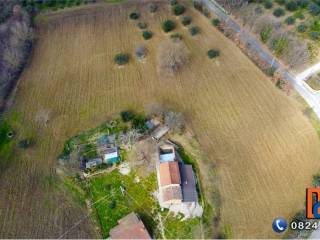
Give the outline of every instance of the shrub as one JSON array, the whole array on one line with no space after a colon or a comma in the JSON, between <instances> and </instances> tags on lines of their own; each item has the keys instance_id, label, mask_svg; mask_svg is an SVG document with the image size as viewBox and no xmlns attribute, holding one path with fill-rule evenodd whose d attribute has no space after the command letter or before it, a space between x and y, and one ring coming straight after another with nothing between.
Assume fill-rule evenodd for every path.
<instances>
[{"instance_id":1,"label":"shrub","mask_svg":"<svg viewBox=\"0 0 320 240\"><path fill-rule=\"evenodd\" d=\"M319 40L320 38L320 32L316 31L313 31L309 33L310 38L313 40Z\"/></svg>"},{"instance_id":2,"label":"shrub","mask_svg":"<svg viewBox=\"0 0 320 240\"><path fill-rule=\"evenodd\" d=\"M122 111L120 114L121 118L123 122L128 122L134 119L136 115L134 111L130 110L125 110L127 111Z\"/></svg>"},{"instance_id":3,"label":"shrub","mask_svg":"<svg viewBox=\"0 0 320 240\"><path fill-rule=\"evenodd\" d=\"M171 35L170 38L175 42L176 42L182 39L182 35L178 33L175 33Z\"/></svg>"},{"instance_id":4,"label":"shrub","mask_svg":"<svg viewBox=\"0 0 320 240\"><path fill-rule=\"evenodd\" d=\"M116 202L117 201L113 200L112 201L109 205L109 207L110 209L114 209L116 206Z\"/></svg>"},{"instance_id":5,"label":"shrub","mask_svg":"<svg viewBox=\"0 0 320 240\"><path fill-rule=\"evenodd\" d=\"M140 47L137 47L135 51L135 55L140 59L141 59L145 57L147 53L147 49L143 46L138 46Z\"/></svg>"},{"instance_id":6,"label":"shrub","mask_svg":"<svg viewBox=\"0 0 320 240\"><path fill-rule=\"evenodd\" d=\"M199 1L194 1L193 4L194 8L199 11L202 12L203 10L203 6L201 2Z\"/></svg>"},{"instance_id":7,"label":"shrub","mask_svg":"<svg viewBox=\"0 0 320 240\"><path fill-rule=\"evenodd\" d=\"M285 15L285 10L281 8L278 8L274 10L273 15L277 17L280 17Z\"/></svg>"},{"instance_id":8,"label":"shrub","mask_svg":"<svg viewBox=\"0 0 320 240\"><path fill-rule=\"evenodd\" d=\"M307 30L307 26L305 24L301 24L297 27L297 31L301 33L303 33Z\"/></svg>"},{"instance_id":9,"label":"shrub","mask_svg":"<svg viewBox=\"0 0 320 240\"><path fill-rule=\"evenodd\" d=\"M310 3L308 9L311 15L316 16L320 14L320 6L314 3Z\"/></svg>"},{"instance_id":10,"label":"shrub","mask_svg":"<svg viewBox=\"0 0 320 240\"><path fill-rule=\"evenodd\" d=\"M258 6L258 8L257 6L254 10L255 13L259 15L263 13L263 9L262 8Z\"/></svg>"},{"instance_id":11,"label":"shrub","mask_svg":"<svg viewBox=\"0 0 320 240\"><path fill-rule=\"evenodd\" d=\"M169 32L173 30L173 28L174 30L176 26L175 22L174 22L171 20L165 20L162 24L162 28L164 32Z\"/></svg>"},{"instance_id":12,"label":"shrub","mask_svg":"<svg viewBox=\"0 0 320 240\"><path fill-rule=\"evenodd\" d=\"M199 33L200 32L200 28L197 26L193 26L189 28L189 31L192 36L193 36Z\"/></svg>"},{"instance_id":13,"label":"shrub","mask_svg":"<svg viewBox=\"0 0 320 240\"><path fill-rule=\"evenodd\" d=\"M26 149L32 145L33 143L32 139L31 138L27 138L25 139L24 139L20 141L19 142L18 144L19 148Z\"/></svg>"},{"instance_id":14,"label":"shrub","mask_svg":"<svg viewBox=\"0 0 320 240\"><path fill-rule=\"evenodd\" d=\"M184 13L185 11L185 7L183 5L177 4L178 5L174 5L172 9L174 14L174 15L178 16Z\"/></svg>"},{"instance_id":15,"label":"shrub","mask_svg":"<svg viewBox=\"0 0 320 240\"><path fill-rule=\"evenodd\" d=\"M319 187L320 185L320 175L318 174L313 176L312 185L315 187Z\"/></svg>"},{"instance_id":16,"label":"shrub","mask_svg":"<svg viewBox=\"0 0 320 240\"><path fill-rule=\"evenodd\" d=\"M153 13L156 12L158 7L157 6L155 3L150 3L148 9L149 7L149 12Z\"/></svg>"},{"instance_id":17,"label":"shrub","mask_svg":"<svg viewBox=\"0 0 320 240\"><path fill-rule=\"evenodd\" d=\"M153 34L151 31L143 31L142 35L145 40L148 40L152 38Z\"/></svg>"},{"instance_id":18,"label":"shrub","mask_svg":"<svg viewBox=\"0 0 320 240\"><path fill-rule=\"evenodd\" d=\"M305 17L303 13L304 12L298 11L295 13L294 13L293 17L297 19L303 20L304 18L305 20Z\"/></svg>"},{"instance_id":19,"label":"shrub","mask_svg":"<svg viewBox=\"0 0 320 240\"><path fill-rule=\"evenodd\" d=\"M287 2L286 5L286 9L289 11L296 11L298 8L298 6L296 2L291 0L292 1Z\"/></svg>"},{"instance_id":20,"label":"shrub","mask_svg":"<svg viewBox=\"0 0 320 240\"><path fill-rule=\"evenodd\" d=\"M219 19L217 18L213 19L212 19L211 23L213 24L211 25L217 26L221 23Z\"/></svg>"},{"instance_id":21,"label":"shrub","mask_svg":"<svg viewBox=\"0 0 320 240\"><path fill-rule=\"evenodd\" d=\"M190 25L192 21L192 18L189 16L183 16L181 20L182 24L185 26Z\"/></svg>"},{"instance_id":22,"label":"shrub","mask_svg":"<svg viewBox=\"0 0 320 240\"><path fill-rule=\"evenodd\" d=\"M147 24L142 22L140 22L137 24L138 28L142 29L146 29L147 28Z\"/></svg>"},{"instance_id":23,"label":"shrub","mask_svg":"<svg viewBox=\"0 0 320 240\"><path fill-rule=\"evenodd\" d=\"M208 18L212 17L211 16L210 12L207 8L203 8L203 12L202 10L203 15L207 17Z\"/></svg>"},{"instance_id":24,"label":"shrub","mask_svg":"<svg viewBox=\"0 0 320 240\"><path fill-rule=\"evenodd\" d=\"M276 4L277 3L280 5L284 5L286 2L286 0L276 0Z\"/></svg>"},{"instance_id":25,"label":"shrub","mask_svg":"<svg viewBox=\"0 0 320 240\"><path fill-rule=\"evenodd\" d=\"M124 54L120 53L120 54L115 55L114 59L115 63L119 65L123 65L129 62L129 56L128 54Z\"/></svg>"},{"instance_id":26,"label":"shrub","mask_svg":"<svg viewBox=\"0 0 320 240\"><path fill-rule=\"evenodd\" d=\"M295 18L292 16L290 16L285 19L285 23L288 25L291 25L295 23Z\"/></svg>"},{"instance_id":27,"label":"shrub","mask_svg":"<svg viewBox=\"0 0 320 240\"><path fill-rule=\"evenodd\" d=\"M129 19L136 20L140 17L140 13L136 12L131 12L133 13L130 13L129 17L131 18Z\"/></svg>"},{"instance_id":28,"label":"shrub","mask_svg":"<svg viewBox=\"0 0 320 240\"><path fill-rule=\"evenodd\" d=\"M272 1L268 0L267 0L264 2L264 6L266 9L270 9L274 6L273 5Z\"/></svg>"},{"instance_id":29,"label":"shrub","mask_svg":"<svg viewBox=\"0 0 320 240\"><path fill-rule=\"evenodd\" d=\"M0 148L1 150L1 146L2 146L11 141L10 133L14 131L13 130L11 126L5 121L0 121Z\"/></svg>"},{"instance_id":30,"label":"shrub","mask_svg":"<svg viewBox=\"0 0 320 240\"><path fill-rule=\"evenodd\" d=\"M260 38L263 43L266 43L269 39L271 35L272 29L272 25L270 24L266 24L268 25L265 25L262 29L260 33Z\"/></svg>"},{"instance_id":31,"label":"shrub","mask_svg":"<svg viewBox=\"0 0 320 240\"><path fill-rule=\"evenodd\" d=\"M188 63L190 55L190 52L183 42L184 41L172 42L171 40L160 45L159 47L157 59L158 65L158 70L161 75L167 75L171 76L173 75L180 70Z\"/></svg>"},{"instance_id":32,"label":"shrub","mask_svg":"<svg viewBox=\"0 0 320 240\"><path fill-rule=\"evenodd\" d=\"M178 4L178 1L176 0L170 0L170 5L173 6Z\"/></svg>"},{"instance_id":33,"label":"shrub","mask_svg":"<svg viewBox=\"0 0 320 240\"><path fill-rule=\"evenodd\" d=\"M289 40L285 37L279 37L281 38L274 39L272 43L272 48L274 51L276 56L281 56L285 50L287 50L289 42Z\"/></svg>"},{"instance_id":34,"label":"shrub","mask_svg":"<svg viewBox=\"0 0 320 240\"><path fill-rule=\"evenodd\" d=\"M132 121L133 128L143 130L147 129L146 128L145 123L147 120L147 118L142 114L136 114Z\"/></svg>"},{"instance_id":35,"label":"shrub","mask_svg":"<svg viewBox=\"0 0 320 240\"><path fill-rule=\"evenodd\" d=\"M309 0L298 0L297 3L300 8L307 8L309 4Z\"/></svg>"},{"instance_id":36,"label":"shrub","mask_svg":"<svg viewBox=\"0 0 320 240\"><path fill-rule=\"evenodd\" d=\"M219 50L210 49L207 53L208 57L211 59L218 57L220 54Z\"/></svg>"}]
</instances>

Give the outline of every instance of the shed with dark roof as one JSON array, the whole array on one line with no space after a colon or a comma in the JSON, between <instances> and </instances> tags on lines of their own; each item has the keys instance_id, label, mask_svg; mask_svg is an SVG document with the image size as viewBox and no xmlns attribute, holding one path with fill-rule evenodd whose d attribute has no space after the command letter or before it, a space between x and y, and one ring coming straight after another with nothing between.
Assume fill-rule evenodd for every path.
<instances>
[{"instance_id":1,"label":"shed with dark roof","mask_svg":"<svg viewBox=\"0 0 320 240\"><path fill-rule=\"evenodd\" d=\"M196 180L192 167L192 165L188 165L181 162L179 164L180 175L181 177L181 186L182 190L183 202L197 202L198 200L198 198L196 186Z\"/></svg>"}]
</instances>

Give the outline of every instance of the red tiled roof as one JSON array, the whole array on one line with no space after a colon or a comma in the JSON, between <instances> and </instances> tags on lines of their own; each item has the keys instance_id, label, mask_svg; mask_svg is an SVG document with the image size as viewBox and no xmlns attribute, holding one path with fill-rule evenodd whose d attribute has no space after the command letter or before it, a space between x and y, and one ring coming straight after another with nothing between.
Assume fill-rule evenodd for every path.
<instances>
[{"instance_id":1,"label":"red tiled roof","mask_svg":"<svg viewBox=\"0 0 320 240\"><path fill-rule=\"evenodd\" d=\"M180 177L180 173L179 169L178 162L174 161L172 162L168 162L160 163L159 171L160 175L160 182L161 186L165 186L173 184L180 184L181 182Z\"/></svg>"},{"instance_id":2,"label":"red tiled roof","mask_svg":"<svg viewBox=\"0 0 320 240\"><path fill-rule=\"evenodd\" d=\"M164 202L175 200L182 200L182 196L181 187L179 186L168 186L170 187L163 188L162 191L162 197Z\"/></svg>"},{"instance_id":3,"label":"red tiled roof","mask_svg":"<svg viewBox=\"0 0 320 240\"><path fill-rule=\"evenodd\" d=\"M111 239L151 239L151 238L144 225L142 221L138 218L136 214L132 212L128 215L118 221L118 225L110 230L109 234Z\"/></svg>"}]
</instances>

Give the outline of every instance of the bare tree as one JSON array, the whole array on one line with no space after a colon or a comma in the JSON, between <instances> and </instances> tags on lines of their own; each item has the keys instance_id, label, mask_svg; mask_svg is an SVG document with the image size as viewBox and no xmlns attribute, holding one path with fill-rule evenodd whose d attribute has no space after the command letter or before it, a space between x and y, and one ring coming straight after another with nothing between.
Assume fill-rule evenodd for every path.
<instances>
[{"instance_id":1,"label":"bare tree","mask_svg":"<svg viewBox=\"0 0 320 240\"><path fill-rule=\"evenodd\" d=\"M135 50L135 55L136 55L139 60L140 58L140 60L145 58L147 53L147 48L144 46L138 46Z\"/></svg>"},{"instance_id":2,"label":"bare tree","mask_svg":"<svg viewBox=\"0 0 320 240\"><path fill-rule=\"evenodd\" d=\"M164 121L165 123L170 129L181 130L184 128L185 124L185 120L183 115L181 114L183 113L172 112L174 111L167 111L169 112L164 112Z\"/></svg>"},{"instance_id":3,"label":"bare tree","mask_svg":"<svg viewBox=\"0 0 320 240\"><path fill-rule=\"evenodd\" d=\"M185 65L189 62L190 56L190 52L186 46L182 41L175 42L169 41L167 41L159 46L158 55L158 69L160 74L169 75L173 75L183 68L184 64Z\"/></svg>"},{"instance_id":4,"label":"bare tree","mask_svg":"<svg viewBox=\"0 0 320 240\"><path fill-rule=\"evenodd\" d=\"M47 126L48 123L50 119L50 110L46 110L45 109L38 111L35 117L35 121L41 126Z\"/></svg>"}]
</instances>

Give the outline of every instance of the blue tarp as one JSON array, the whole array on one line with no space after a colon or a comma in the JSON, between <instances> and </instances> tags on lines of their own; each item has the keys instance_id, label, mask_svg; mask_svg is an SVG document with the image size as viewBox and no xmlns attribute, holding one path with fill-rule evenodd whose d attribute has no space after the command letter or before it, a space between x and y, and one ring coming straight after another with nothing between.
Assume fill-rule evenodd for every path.
<instances>
[{"instance_id":1,"label":"blue tarp","mask_svg":"<svg viewBox=\"0 0 320 240\"><path fill-rule=\"evenodd\" d=\"M175 154L173 153L169 153L167 154L161 154L160 157L160 162L169 162L174 161L175 157Z\"/></svg>"}]
</instances>

